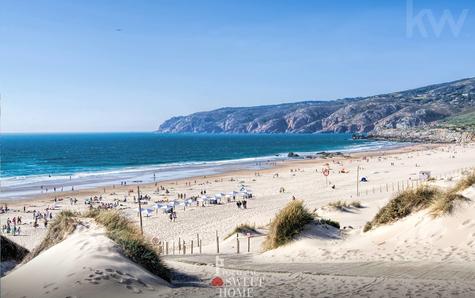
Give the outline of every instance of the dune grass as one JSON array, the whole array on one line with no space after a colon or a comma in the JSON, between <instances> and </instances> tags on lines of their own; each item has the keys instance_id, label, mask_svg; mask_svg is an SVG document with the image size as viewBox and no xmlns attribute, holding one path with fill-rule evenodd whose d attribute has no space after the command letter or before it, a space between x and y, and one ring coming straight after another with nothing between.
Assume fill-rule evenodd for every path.
<instances>
[{"instance_id":1,"label":"dune grass","mask_svg":"<svg viewBox=\"0 0 475 298\"><path fill-rule=\"evenodd\" d=\"M332 202L329 203L328 206L336 209L342 211L350 207L346 202L339 200L338 201Z\"/></svg>"},{"instance_id":2,"label":"dune grass","mask_svg":"<svg viewBox=\"0 0 475 298\"><path fill-rule=\"evenodd\" d=\"M305 208L302 200L292 200L279 212L271 223L269 232L263 244L264 250L274 249L289 242L302 231L305 225L309 223L314 219L314 215Z\"/></svg>"},{"instance_id":3,"label":"dune grass","mask_svg":"<svg viewBox=\"0 0 475 298\"><path fill-rule=\"evenodd\" d=\"M147 242L135 225L133 225L131 221L117 211L107 210L91 210L86 213L85 216L95 219L96 222L103 225L106 229L108 237L117 243L122 249L125 256L142 266L152 273L168 281L171 281L171 271L162 263L158 254L154 248Z\"/></svg>"},{"instance_id":4,"label":"dune grass","mask_svg":"<svg viewBox=\"0 0 475 298\"><path fill-rule=\"evenodd\" d=\"M30 252L25 248L17 244L6 237L2 235L1 237L0 235L0 258L2 262L13 260L17 262L21 262L28 254Z\"/></svg>"},{"instance_id":5,"label":"dune grass","mask_svg":"<svg viewBox=\"0 0 475 298\"><path fill-rule=\"evenodd\" d=\"M332 202L327 205L329 206L336 209L340 211L345 211L346 209L355 208L363 208L363 206L360 201L353 201L349 203L345 201L339 200L338 201Z\"/></svg>"},{"instance_id":6,"label":"dune grass","mask_svg":"<svg viewBox=\"0 0 475 298\"><path fill-rule=\"evenodd\" d=\"M365 232L377 226L394 222L409 215L414 212L424 209L430 206L441 193L436 187L422 186L414 189L408 189L398 194L393 198L382 208L378 212L372 220L366 224L363 230Z\"/></svg>"},{"instance_id":7,"label":"dune grass","mask_svg":"<svg viewBox=\"0 0 475 298\"><path fill-rule=\"evenodd\" d=\"M437 217L446 214L452 213L457 203L465 201L469 201L469 199L458 193L475 184L475 172L471 172L462 178L457 184L435 200L430 208L430 212L432 216Z\"/></svg>"},{"instance_id":8,"label":"dune grass","mask_svg":"<svg viewBox=\"0 0 475 298\"><path fill-rule=\"evenodd\" d=\"M453 188L449 190L449 193L456 193L462 191L475 184L475 171L472 171L464 176Z\"/></svg>"},{"instance_id":9,"label":"dune grass","mask_svg":"<svg viewBox=\"0 0 475 298\"><path fill-rule=\"evenodd\" d=\"M24 258L23 263L25 263L29 261L38 255L45 250L61 242L62 241L75 230L78 223L77 218L77 214L71 211L64 210L59 213L55 217L53 221L49 222L47 233L42 242Z\"/></svg>"},{"instance_id":10,"label":"dune grass","mask_svg":"<svg viewBox=\"0 0 475 298\"><path fill-rule=\"evenodd\" d=\"M252 233L257 234L258 232L255 227L254 225L245 224L241 224L237 226L236 226L231 233L230 233L223 239L227 239L233 235L237 233L245 234L246 233Z\"/></svg>"},{"instance_id":11,"label":"dune grass","mask_svg":"<svg viewBox=\"0 0 475 298\"><path fill-rule=\"evenodd\" d=\"M323 224L329 225L334 227L338 229L340 229L340 223L336 221L330 219L320 218L322 219L318 219L318 223Z\"/></svg>"},{"instance_id":12,"label":"dune grass","mask_svg":"<svg viewBox=\"0 0 475 298\"><path fill-rule=\"evenodd\" d=\"M414 212L427 208L432 216L436 217L452 213L457 203L465 201L469 201L469 199L460 194L460 192L475 184L475 172L471 172L463 177L455 186L444 192L432 186L422 186L418 188L405 190L389 201L387 205L380 209L372 221L366 223L363 229L364 233L380 225L394 222L399 219L405 217Z\"/></svg>"}]
</instances>

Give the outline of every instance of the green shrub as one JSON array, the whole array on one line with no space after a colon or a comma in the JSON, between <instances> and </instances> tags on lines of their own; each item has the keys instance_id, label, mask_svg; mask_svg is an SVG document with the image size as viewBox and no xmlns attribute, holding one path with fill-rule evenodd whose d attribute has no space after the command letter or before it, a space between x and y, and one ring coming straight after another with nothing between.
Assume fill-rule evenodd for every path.
<instances>
[{"instance_id":1,"label":"green shrub","mask_svg":"<svg viewBox=\"0 0 475 298\"><path fill-rule=\"evenodd\" d=\"M303 230L304 226L312 221L314 217L303 205L303 201L298 200L291 201L279 212L271 223L269 233L263 245L265 250L273 249L283 245L289 242Z\"/></svg>"}]
</instances>

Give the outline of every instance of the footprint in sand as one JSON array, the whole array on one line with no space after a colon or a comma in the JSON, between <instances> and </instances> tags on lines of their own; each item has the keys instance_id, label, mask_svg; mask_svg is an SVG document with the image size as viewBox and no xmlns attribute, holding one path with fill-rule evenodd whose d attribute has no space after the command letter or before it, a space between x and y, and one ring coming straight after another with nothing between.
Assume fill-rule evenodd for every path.
<instances>
[{"instance_id":1,"label":"footprint in sand","mask_svg":"<svg viewBox=\"0 0 475 298\"><path fill-rule=\"evenodd\" d=\"M469 219L465 220L462 224L462 226L464 226L470 223L471 221L472 220Z\"/></svg>"}]
</instances>

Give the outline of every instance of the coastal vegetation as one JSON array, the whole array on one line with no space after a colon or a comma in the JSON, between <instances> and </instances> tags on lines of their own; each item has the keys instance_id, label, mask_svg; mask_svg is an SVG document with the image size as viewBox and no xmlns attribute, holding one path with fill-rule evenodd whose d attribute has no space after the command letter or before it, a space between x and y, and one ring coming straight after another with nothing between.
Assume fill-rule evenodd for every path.
<instances>
[{"instance_id":1,"label":"coastal vegetation","mask_svg":"<svg viewBox=\"0 0 475 298\"><path fill-rule=\"evenodd\" d=\"M171 272L161 261L157 252L146 240L131 221L117 211L109 210L101 210L95 209L86 213L85 216L95 219L96 222L104 226L107 232L108 237L110 238L120 246L125 256L142 266L149 271L167 281L171 281Z\"/></svg>"},{"instance_id":2,"label":"coastal vegetation","mask_svg":"<svg viewBox=\"0 0 475 298\"><path fill-rule=\"evenodd\" d=\"M340 229L340 223L337 221L332 220L330 219L322 218L317 220L317 223L332 226L337 229Z\"/></svg>"},{"instance_id":3,"label":"coastal vegetation","mask_svg":"<svg viewBox=\"0 0 475 298\"><path fill-rule=\"evenodd\" d=\"M472 112L464 113L459 115L448 117L449 118L443 120L440 124L441 127L457 128L459 129L475 131L475 111L470 111Z\"/></svg>"},{"instance_id":4,"label":"coastal vegetation","mask_svg":"<svg viewBox=\"0 0 475 298\"><path fill-rule=\"evenodd\" d=\"M363 206L360 201L355 201L349 202L338 200L339 201L332 202L327 205L330 207L336 209L340 211L345 211L346 209L355 208L363 208Z\"/></svg>"},{"instance_id":5,"label":"coastal vegetation","mask_svg":"<svg viewBox=\"0 0 475 298\"><path fill-rule=\"evenodd\" d=\"M288 243L305 228L303 227L314 220L314 215L303 205L303 201L299 200L292 200L276 215L270 226L269 233L263 244L265 250L274 249Z\"/></svg>"},{"instance_id":6,"label":"coastal vegetation","mask_svg":"<svg viewBox=\"0 0 475 298\"><path fill-rule=\"evenodd\" d=\"M374 218L364 226L363 231L365 232L381 225L391 223L407 216L414 212L428 208L430 213L434 218L446 214L451 214L457 202L468 201L470 200L459 193L475 183L475 172L471 172L466 175L453 187L446 191L442 191L434 186L421 186L415 189L408 189L398 194L392 199L382 208L378 212Z\"/></svg>"},{"instance_id":7,"label":"coastal vegetation","mask_svg":"<svg viewBox=\"0 0 475 298\"><path fill-rule=\"evenodd\" d=\"M427 208L434 200L440 194L439 190L433 187L425 186L421 186L414 189L408 189L398 194L392 199L382 208L378 212L372 220L365 225L363 231L365 232L380 225L391 223L407 216L414 212Z\"/></svg>"},{"instance_id":8,"label":"coastal vegetation","mask_svg":"<svg viewBox=\"0 0 475 298\"><path fill-rule=\"evenodd\" d=\"M259 233L256 229L255 225L245 224L241 224L237 226L236 226L231 233L230 233L223 239L227 239L233 235L239 233L243 234L248 233L255 234Z\"/></svg>"},{"instance_id":9,"label":"coastal vegetation","mask_svg":"<svg viewBox=\"0 0 475 298\"><path fill-rule=\"evenodd\" d=\"M25 263L29 261L38 255L42 252L55 245L62 241L75 230L79 222L77 218L78 214L71 211L64 210L57 214L54 220L50 222L48 228L47 233L42 242L24 258L23 263Z\"/></svg>"}]
</instances>

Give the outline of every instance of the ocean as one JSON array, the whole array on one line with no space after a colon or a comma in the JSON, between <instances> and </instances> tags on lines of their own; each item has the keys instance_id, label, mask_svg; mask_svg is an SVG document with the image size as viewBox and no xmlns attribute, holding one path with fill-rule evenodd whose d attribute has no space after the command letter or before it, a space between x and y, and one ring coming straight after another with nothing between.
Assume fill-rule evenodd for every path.
<instances>
[{"instance_id":1,"label":"ocean","mask_svg":"<svg viewBox=\"0 0 475 298\"><path fill-rule=\"evenodd\" d=\"M287 152L309 154L324 151L357 151L378 149L398 145L397 143L366 140L352 140L351 134L159 134L151 133L79 133L57 134L4 134L0 136L1 150L1 173L0 182L1 186L0 199L23 197L40 193L41 187L60 190L82 189L126 181L130 183L140 183L182 178L193 176L213 174L235 169L261 169L267 167L267 161L287 159Z\"/></svg>"}]
</instances>

